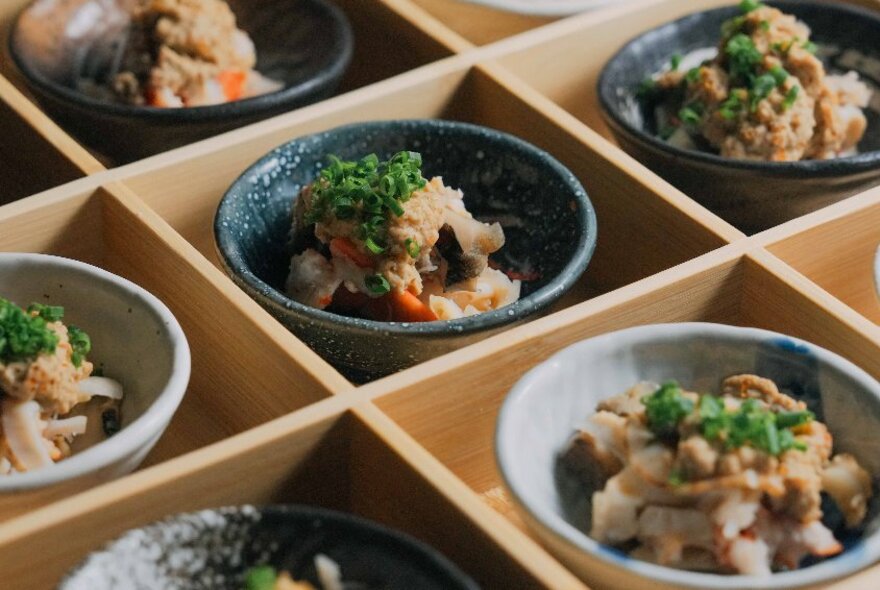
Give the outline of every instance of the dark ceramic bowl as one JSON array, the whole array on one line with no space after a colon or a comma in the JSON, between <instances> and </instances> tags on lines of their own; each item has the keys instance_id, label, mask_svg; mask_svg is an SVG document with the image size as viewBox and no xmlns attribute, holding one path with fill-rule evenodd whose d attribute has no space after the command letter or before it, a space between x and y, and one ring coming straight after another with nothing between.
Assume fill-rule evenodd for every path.
<instances>
[{"instance_id":1,"label":"dark ceramic bowl","mask_svg":"<svg viewBox=\"0 0 880 590\"><path fill-rule=\"evenodd\" d=\"M229 189L220 204L215 220L215 236L220 258L233 280L277 319L350 378L361 381L389 374L465 345L517 323L545 309L576 283L588 264L595 245L597 228L594 210L579 181L552 156L519 139L491 129L455 122L435 120L412 120L355 124L293 140L275 149L250 167ZM506 236L506 245L492 257L502 267L524 272L538 270L540 279L523 283L522 297L517 303L494 311L462 319L424 323L390 323L351 318L301 305L284 294L284 282L289 270L291 251L289 243L293 200L303 185L312 181L329 153L355 160L374 151L381 159L406 149L422 152L425 177L441 175L447 185L463 189L466 208L483 221L500 221Z\"/></svg>"},{"instance_id":2,"label":"dark ceramic bowl","mask_svg":"<svg viewBox=\"0 0 880 590\"><path fill-rule=\"evenodd\" d=\"M366 590L478 590L478 586L437 551L404 534L347 514L303 506L273 506L262 508L242 506L178 515L139 529L131 530L91 555L60 583L59 590L167 590L197 590L244 588L244 573L253 566L270 565L279 571L288 571L296 579L319 584L314 563L316 554L326 555L340 566L343 581Z\"/></svg>"},{"instance_id":3,"label":"dark ceramic bowl","mask_svg":"<svg viewBox=\"0 0 880 590\"><path fill-rule=\"evenodd\" d=\"M88 146L118 162L130 161L193 142L327 98L334 92L351 59L353 48L353 35L345 15L327 0L266 0L259 2L228 0L240 26L255 42L258 59L257 71L286 85L280 91L221 105L176 109L130 106L96 98L76 89L75 78L98 79L107 68L115 47L124 42L130 18L119 2L96 0L35 0L16 19L10 38L11 56L37 99L51 117Z\"/></svg>"},{"instance_id":4,"label":"dark ceramic bowl","mask_svg":"<svg viewBox=\"0 0 880 590\"><path fill-rule=\"evenodd\" d=\"M635 94L641 81L667 68L672 54L686 55L695 51L718 46L722 22L740 13L736 6L696 13L647 32L625 45L606 65L599 78L598 91L605 119L619 143L631 155L687 194L744 232L753 233L816 210L880 182L880 46L874 41L880 37L880 17L877 13L829 3L825 4L798 0L767 3L799 18L812 28L812 39L819 47L818 54L832 72L855 71L876 93L867 111L868 129L858 148L858 155L831 160L783 163L740 161L709 153L677 148L656 137L657 130L653 116L643 111Z\"/></svg>"}]
</instances>

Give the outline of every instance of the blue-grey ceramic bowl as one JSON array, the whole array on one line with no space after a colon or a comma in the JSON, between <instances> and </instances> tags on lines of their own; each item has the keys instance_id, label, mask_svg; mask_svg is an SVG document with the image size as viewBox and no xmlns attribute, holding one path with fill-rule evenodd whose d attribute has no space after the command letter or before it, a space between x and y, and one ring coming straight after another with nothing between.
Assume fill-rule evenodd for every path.
<instances>
[{"instance_id":1,"label":"blue-grey ceramic bowl","mask_svg":"<svg viewBox=\"0 0 880 590\"><path fill-rule=\"evenodd\" d=\"M76 89L76 76L100 80L116 47L124 42L130 18L123 8L124 3L93 0L34 0L23 10L14 23L9 40L10 54L31 90L50 116L88 146L118 162L130 161L193 142L327 98L335 91L352 57L354 42L351 27L344 13L328 0L264 0L260 2L228 0L240 26L250 35L256 46L258 61L256 70L285 84L280 91L220 105L177 109L132 106L99 99ZM94 57L79 60L84 53Z\"/></svg>"},{"instance_id":2,"label":"blue-grey ceramic bowl","mask_svg":"<svg viewBox=\"0 0 880 590\"><path fill-rule=\"evenodd\" d=\"M244 506L223 508L178 515L126 533L100 550L93 553L61 582L57 590L198 590L243 588L245 573L251 567L270 565L278 571L287 571L296 579L321 587L313 560L318 553L329 557L340 567L342 578L352 588L399 590L478 590L478 586L440 553L405 534L348 514L306 506L280 505L264 507Z\"/></svg>"},{"instance_id":3,"label":"blue-grey ceramic bowl","mask_svg":"<svg viewBox=\"0 0 880 590\"><path fill-rule=\"evenodd\" d=\"M359 381L383 376L450 351L520 322L547 308L577 282L587 266L595 246L597 228L594 210L580 182L552 156L521 140L495 130L458 122L435 120L404 120L354 124L296 139L273 150L250 167L225 193L215 217L215 240L223 265L236 283L295 334L349 377ZM423 156L423 174L427 177L441 175L447 185L463 190L466 207L480 220L501 222L506 236L506 246L492 257L503 267L522 271L537 269L541 278L523 284L523 297L516 303L495 311L462 319L424 323L390 323L351 318L304 306L286 296L283 289L291 254L289 239L293 201L303 185L312 181L330 153L346 159L357 159L372 152L385 159L399 150L418 150Z\"/></svg>"},{"instance_id":4,"label":"blue-grey ceramic bowl","mask_svg":"<svg viewBox=\"0 0 880 590\"><path fill-rule=\"evenodd\" d=\"M677 53L686 56L696 51L716 47L719 42L721 23L740 13L737 6L715 9L690 15L647 32L626 44L603 68L598 83L598 92L603 116L620 145L631 155L687 194L746 233L754 233L808 213L880 183L880 46L873 41L880 37L880 17L878 13L837 4L794 0L767 3L797 17L811 27L813 40L819 47L818 54L833 73L854 70L875 92L874 99L866 111L868 128L857 155L830 160L781 163L734 160L710 153L678 148L658 138L654 116L642 108L635 92L644 79L668 68L671 56Z\"/></svg>"},{"instance_id":5,"label":"blue-grey ceramic bowl","mask_svg":"<svg viewBox=\"0 0 880 590\"><path fill-rule=\"evenodd\" d=\"M640 326L595 337L570 346L528 372L512 389L500 411L496 435L496 455L501 473L524 519L556 556L591 585L604 588L787 589L822 583L854 572L880 559L880 497L876 494L880 467L880 382L840 356L809 343L771 331L705 323L682 323ZM678 380L687 389L716 392L723 378L746 372L773 379L782 391L804 401L834 436L834 452L850 452L875 478L875 491L864 531L837 535L846 548L840 555L801 569L765 577L712 575L669 568L634 559L589 537L589 493L559 468L558 457L577 427L596 410L597 402L625 391L638 382Z\"/></svg>"}]
</instances>

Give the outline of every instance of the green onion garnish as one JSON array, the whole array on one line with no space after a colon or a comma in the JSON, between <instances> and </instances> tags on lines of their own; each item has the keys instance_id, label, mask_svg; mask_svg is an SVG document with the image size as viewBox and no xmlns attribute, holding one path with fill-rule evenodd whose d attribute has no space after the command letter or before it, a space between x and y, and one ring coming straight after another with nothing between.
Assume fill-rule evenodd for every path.
<instances>
[{"instance_id":1,"label":"green onion garnish","mask_svg":"<svg viewBox=\"0 0 880 590\"><path fill-rule=\"evenodd\" d=\"M91 345L90 336L76 326L72 325L68 327L68 335L72 350L71 360L75 367L79 368L91 349Z\"/></svg>"},{"instance_id":2,"label":"green onion garnish","mask_svg":"<svg viewBox=\"0 0 880 590\"><path fill-rule=\"evenodd\" d=\"M416 241L411 238L407 238L405 241L405 246L408 254L414 259L418 259L420 255L421 251L421 247Z\"/></svg>"},{"instance_id":3,"label":"green onion garnish","mask_svg":"<svg viewBox=\"0 0 880 590\"><path fill-rule=\"evenodd\" d=\"M39 315L32 315L10 301L0 298L0 362L6 363L18 361L28 361L43 353L51 354L55 352L59 340L57 334L47 327L47 318L42 317L43 309L48 316L54 318L59 313L63 316L63 308L48 306L32 307Z\"/></svg>"},{"instance_id":4,"label":"green onion garnish","mask_svg":"<svg viewBox=\"0 0 880 590\"><path fill-rule=\"evenodd\" d=\"M412 193L424 187L426 182L421 173L421 155L415 152L402 151L395 154L387 161L381 162L375 154L371 154L358 161L344 161L334 155L328 156L329 163L320 173L318 178L311 186L312 197L311 208L305 220L309 223L318 223L332 218L356 221L357 236L371 252L378 254L384 251L388 216L401 217L404 213L403 203L411 198Z\"/></svg>"},{"instance_id":5,"label":"green onion garnish","mask_svg":"<svg viewBox=\"0 0 880 590\"><path fill-rule=\"evenodd\" d=\"M763 5L761 1L755 0L742 0L739 6L740 10L744 13L748 13L759 8Z\"/></svg>"},{"instance_id":6,"label":"green onion garnish","mask_svg":"<svg viewBox=\"0 0 880 590\"><path fill-rule=\"evenodd\" d=\"M366 277L365 283L370 292L380 295L388 293L391 289L390 284L384 276L380 274L377 274Z\"/></svg>"},{"instance_id":7,"label":"green onion garnish","mask_svg":"<svg viewBox=\"0 0 880 590\"><path fill-rule=\"evenodd\" d=\"M680 65L682 60L682 56L677 53L672 55L670 62L672 72L673 71L677 71Z\"/></svg>"},{"instance_id":8,"label":"green onion garnish","mask_svg":"<svg viewBox=\"0 0 880 590\"><path fill-rule=\"evenodd\" d=\"M783 109L786 110L792 107L796 101L799 94L799 86L796 85L791 87L787 93L785 98L783 101Z\"/></svg>"},{"instance_id":9,"label":"green onion garnish","mask_svg":"<svg viewBox=\"0 0 880 590\"><path fill-rule=\"evenodd\" d=\"M277 580L277 574L274 568L270 566L259 566L248 569L245 575L245 590L274 590Z\"/></svg>"}]
</instances>

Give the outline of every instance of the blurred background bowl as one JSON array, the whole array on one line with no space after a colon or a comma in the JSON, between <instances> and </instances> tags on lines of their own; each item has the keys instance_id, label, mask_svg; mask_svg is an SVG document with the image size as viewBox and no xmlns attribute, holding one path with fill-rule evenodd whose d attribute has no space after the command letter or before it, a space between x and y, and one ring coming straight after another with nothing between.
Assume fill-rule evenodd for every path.
<instances>
[{"instance_id":1,"label":"blurred background bowl","mask_svg":"<svg viewBox=\"0 0 880 590\"><path fill-rule=\"evenodd\" d=\"M599 402L628 390L639 381L663 382L676 379L686 390L717 391L724 377L747 372L774 380L780 390L805 402L833 435L835 452L849 452L877 479L880 474L880 383L844 358L819 347L775 332L709 323L684 323L641 326L598 336L569 346L532 370L513 386L500 411L496 434L496 454L500 471L522 517L553 554L587 582L600 588L670 589L675 588L708 589L759 588L785 589L817 584L853 573L880 558L880 496L873 496L864 533L837 534L846 549L840 555L801 569L765 577L705 574L664 567L630 557L624 552L589 538L590 492L558 466L558 459L575 430L594 412Z\"/></svg>"},{"instance_id":2,"label":"blurred background bowl","mask_svg":"<svg viewBox=\"0 0 880 590\"><path fill-rule=\"evenodd\" d=\"M37 99L50 116L89 147L120 164L174 148L319 101L333 94L351 59L354 42L350 24L341 10L327 0L263 0L259 2L228 0L239 26L250 35L256 47L258 72L285 84L280 91L219 105L173 109L126 105L96 98L77 89L77 78L94 79L107 69L117 47L124 42L130 19L125 0L35 0L21 12L13 25L9 43L11 56Z\"/></svg>"},{"instance_id":3,"label":"blurred background bowl","mask_svg":"<svg viewBox=\"0 0 880 590\"><path fill-rule=\"evenodd\" d=\"M284 325L350 378L359 381L383 376L456 349L525 320L546 309L576 283L587 266L595 246L597 227L592 205L578 180L549 154L517 138L492 129L457 122L436 120L408 120L359 123L295 139L272 151L249 168L229 189L221 201L215 220L215 238L221 261L232 279ZM352 318L305 306L289 298L283 291L292 253L288 238L292 223L292 205L301 188L312 181L330 153L345 159L358 159L372 152L384 159L403 149L422 153L424 177L442 176L446 185L463 190L465 207L481 221L498 221L505 230L506 245L490 258L502 268L525 273L538 272L538 280L524 282L520 301L501 309L461 319L423 323L391 323Z\"/></svg>"},{"instance_id":4,"label":"blurred background bowl","mask_svg":"<svg viewBox=\"0 0 880 590\"><path fill-rule=\"evenodd\" d=\"M217 588L243 588L245 571L255 566L270 565L279 571L288 571L297 581L306 580L321 589L314 562L316 554L326 555L340 566L343 581L353 588L397 590L479 590L477 585L437 551L404 534L347 514L311 507L290 505L259 508L251 506L231 507L178 515L127 533L91 555L60 583L59 590L103 590L169 588L180 590L205 590Z\"/></svg>"},{"instance_id":5,"label":"blurred background bowl","mask_svg":"<svg viewBox=\"0 0 880 590\"><path fill-rule=\"evenodd\" d=\"M811 160L795 162L744 161L721 157L712 153L678 148L658 138L653 115L643 110L635 93L642 81L667 68L673 54L687 56L693 52L718 47L722 22L741 13L737 5L696 13L646 32L624 46L603 68L597 85L603 116L621 147L639 161L691 197L746 233L755 233L818 209L880 183L880 47L872 40L880 38L880 16L876 12L835 4L793 0L767 3L797 17L809 26L820 57L830 71L837 73L853 70L876 94L866 110L868 129L858 148L859 154L831 160Z\"/></svg>"}]
</instances>

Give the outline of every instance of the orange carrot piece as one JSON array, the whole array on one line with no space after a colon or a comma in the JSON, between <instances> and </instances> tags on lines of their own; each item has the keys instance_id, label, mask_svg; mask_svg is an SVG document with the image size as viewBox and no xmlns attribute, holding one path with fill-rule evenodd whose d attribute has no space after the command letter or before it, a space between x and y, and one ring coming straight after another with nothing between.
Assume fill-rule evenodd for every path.
<instances>
[{"instance_id":1,"label":"orange carrot piece","mask_svg":"<svg viewBox=\"0 0 880 590\"><path fill-rule=\"evenodd\" d=\"M218 74L217 78L227 99L231 101L237 100L243 97L245 86L246 72L239 70L226 70Z\"/></svg>"},{"instance_id":2,"label":"orange carrot piece","mask_svg":"<svg viewBox=\"0 0 880 590\"><path fill-rule=\"evenodd\" d=\"M408 291L400 292L393 291L386 296L390 299L392 310L392 314L395 321L406 322L426 322L439 320L437 315L424 303L413 294Z\"/></svg>"},{"instance_id":3,"label":"orange carrot piece","mask_svg":"<svg viewBox=\"0 0 880 590\"><path fill-rule=\"evenodd\" d=\"M330 252L335 256L347 258L359 267L364 268L372 268L373 262L369 256L357 249L356 245L349 238L333 238L330 243Z\"/></svg>"}]
</instances>

